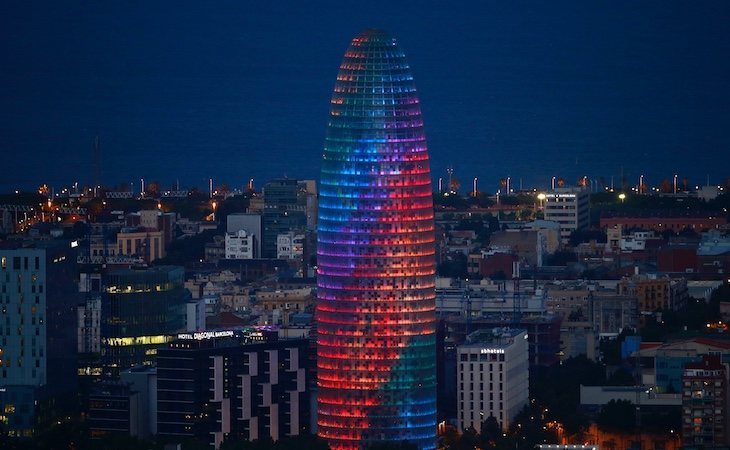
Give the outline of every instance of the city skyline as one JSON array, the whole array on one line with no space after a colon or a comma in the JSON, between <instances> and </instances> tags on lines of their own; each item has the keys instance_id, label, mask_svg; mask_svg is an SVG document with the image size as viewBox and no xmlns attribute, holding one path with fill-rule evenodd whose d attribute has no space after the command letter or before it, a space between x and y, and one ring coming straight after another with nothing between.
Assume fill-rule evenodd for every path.
<instances>
[{"instance_id":1,"label":"city skyline","mask_svg":"<svg viewBox=\"0 0 730 450\"><path fill-rule=\"evenodd\" d=\"M203 186L210 177L238 187L252 178L263 181L286 175L296 178L316 178L324 124L322 103L331 89L332 65L344 48L337 45L359 30L378 25L397 34L411 57L425 100L435 179L444 175L451 164L464 186L477 176L484 192L496 192L499 180L510 176L515 186L547 186L551 176L563 176L570 184L581 176L619 183L622 171L631 186L643 173L652 185L677 175L695 185L723 183L722 163L730 138L726 127L730 94L726 81L730 68L723 55L730 49L730 38L724 25L730 15L729 5L710 2L692 6L675 2L599 5L565 2L550 5L466 4L455 7L440 5L414 9L406 4L386 5L374 2L349 15L347 3L323 9L288 3L246 9L225 3L218 8L191 4L118 7L111 5L46 5L45 14L34 14L27 5L13 4L2 19L3 54L8 63L0 78L5 88L0 96L0 162L4 170L0 191L29 190L44 182L52 186L95 183L94 140L98 135L101 143L101 183L110 185L156 179L164 185ZM280 123L290 124L292 135L277 132Z\"/></svg>"},{"instance_id":2,"label":"city skyline","mask_svg":"<svg viewBox=\"0 0 730 450\"><path fill-rule=\"evenodd\" d=\"M730 204L730 58L730 3L717 0L689 4L676 0L585 2L414 1L326 2L163 2L23 2L5 5L0 16L0 306L0 449L361 450L529 450L728 449L730 442Z\"/></svg>"}]
</instances>

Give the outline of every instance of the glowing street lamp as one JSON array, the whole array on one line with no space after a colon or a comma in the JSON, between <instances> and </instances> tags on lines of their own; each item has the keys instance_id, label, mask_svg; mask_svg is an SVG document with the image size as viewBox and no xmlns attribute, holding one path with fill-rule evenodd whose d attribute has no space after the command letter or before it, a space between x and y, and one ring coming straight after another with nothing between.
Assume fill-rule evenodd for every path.
<instances>
[{"instance_id":1,"label":"glowing street lamp","mask_svg":"<svg viewBox=\"0 0 730 450\"><path fill-rule=\"evenodd\" d=\"M543 203L546 199L547 197L545 193L540 192L537 196L537 197L539 201L539 205L542 209L543 206Z\"/></svg>"},{"instance_id":2,"label":"glowing street lamp","mask_svg":"<svg viewBox=\"0 0 730 450\"><path fill-rule=\"evenodd\" d=\"M626 197L626 194L624 193L620 193L619 196L618 196L622 203L622 205Z\"/></svg>"}]
</instances>

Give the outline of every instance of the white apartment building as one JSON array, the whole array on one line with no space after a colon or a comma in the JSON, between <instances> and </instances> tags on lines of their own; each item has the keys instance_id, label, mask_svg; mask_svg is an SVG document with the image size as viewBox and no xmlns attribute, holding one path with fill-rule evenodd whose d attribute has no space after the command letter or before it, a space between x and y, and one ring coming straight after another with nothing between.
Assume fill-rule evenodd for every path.
<instances>
[{"instance_id":1,"label":"white apartment building","mask_svg":"<svg viewBox=\"0 0 730 450\"><path fill-rule=\"evenodd\" d=\"M567 243L573 231L581 229L588 228L590 224L590 192L584 188L558 188L545 194L544 220L556 222L560 225L560 236L563 243Z\"/></svg>"},{"instance_id":2,"label":"white apartment building","mask_svg":"<svg viewBox=\"0 0 730 450\"><path fill-rule=\"evenodd\" d=\"M256 252L257 242L255 235L247 233L245 230L240 230L234 233L227 233L225 239L225 259L253 259L259 256Z\"/></svg>"},{"instance_id":3,"label":"white apartment building","mask_svg":"<svg viewBox=\"0 0 730 450\"><path fill-rule=\"evenodd\" d=\"M304 250L305 235L302 233L289 232L285 233L281 233L277 235L277 259L302 259Z\"/></svg>"},{"instance_id":4,"label":"white apartment building","mask_svg":"<svg viewBox=\"0 0 730 450\"><path fill-rule=\"evenodd\" d=\"M529 401L529 363L527 334L525 330L502 328L477 330L467 337L467 342L457 348L458 406L458 422L461 429L472 427L479 433L484 422L489 416L494 416L503 430L507 430L514 418Z\"/></svg>"}]
</instances>

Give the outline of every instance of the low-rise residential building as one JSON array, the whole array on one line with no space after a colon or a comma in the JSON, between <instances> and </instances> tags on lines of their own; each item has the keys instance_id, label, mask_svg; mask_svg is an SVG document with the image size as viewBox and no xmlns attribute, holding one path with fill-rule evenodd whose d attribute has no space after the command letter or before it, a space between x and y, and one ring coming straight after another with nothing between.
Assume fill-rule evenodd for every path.
<instances>
[{"instance_id":1,"label":"low-rise residential building","mask_svg":"<svg viewBox=\"0 0 730 450\"><path fill-rule=\"evenodd\" d=\"M235 234L242 230L249 234L257 237L254 246L254 253L257 255L261 255L261 237L263 233L263 225L261 213L235 213L227 216L227 223L226 232L229 234Z\"/></svg>"},{"instance_id":2,"label":"low-rise residential building","mask_svg":"<svg viewBox=\"0 0 730 450\"><path fill-rule=\"evenodd\" d=\"M660 342L653 343L649 342L642 343L640 349L632 354L633 358L639 356L642 360L642 383L654 387L657 393L677 393L682 391L682 373L684 364L701 361L702 355L714 354L720 356L722 362L730 362L730 343L727 339L711 336L702 336L689 339L678 340L664 343Z\"/></svg>"},{"instance_id":3,"label":"low-rise residential building","mask_svg":"<svg viewBox=\"0 0 730 450\"><path fill-rule=\"evenodd\" d=\"M719 355L704 355L700 361L684 364L682 379L682 438L685 446L699 446L704 448L719 447L726 447L730 441L728 437L728 374L727 365L721 363Z\"/></svg>"},{"instance_id":4,"label":"low-rise residential building","mask_svg":"<svg viewBox=\"0 0 730 450\"><path fill-rule=\"evenodd\" d=\"M703 273L709 273L721 275L730 273L730 235L723 235L717 230L712 230L703 234L699 247L697 249L697 256L698 272Z\"/></svg>"},{"instance_id":5,"label":"low-rise residential building","mask_svg":"<svg viewBox=\"0 0 730 450\"><path fill-rule=\"evenodd\" d=\"M643 313L650 313L660 310L679 310L686 304L688 297L687 281L683 278L672 278L665 276L659 276L652 274L641 274L623 278L618 285L618 294L625 295L637 296L639 303L639 310Z\"/></svg>"},{"instance_id":6,"label":"low-rise residential building","mask_svg":"<svg viewBox=\"0 0 730 450\"><path fill-rule=\"evenodd\" d=\"M297 233L293 232L281 233L277 236L277 259L292 259L301 260L304 254L305 240L305 233Z\"/></svg>"},{"instance_id":7,"label":"low-rise residential building","mask_svg":"<svg viewBox=\"0 0 730 450\"><path fill-rule=\"evenodd\" d=\"M240 230L234 233L227 233L225 237L225 259L254 259L258 257L256 250L258 245L256 236L244 230Z\"/></svg>"},{"instance_id":8,"label":"low-rise residential building","mask_svg":"<svg viewBox=\"0 0 730 450\"><path fill-rule=\"evenodd\" d=\"M625 229L632 229L653 230L657 232L662 232L668 230L675 232L679 232L685 229L689 229L699 231L719 228L728 223L727 220L723 215L719 214L707 215L701 214L677 216L667 216L658 211L648 211L640 216L605 216L600 218L600 227L604 229L617 226L621 226Z\"/></svg>"},{"instance_id":9,"label":"low-rise residential building","mask_svg":"<svg viewBox=\"0 0 730 450\"><path fill-rule=\"evenodd\" d=\"M123 228L117 235L116 241L117 255L138 256L142 258L148 263L166 256L164 231L153 231L138 227L136 228Z\"/></svg>"},{"instance_id":10,"label":"low-rise residential building","mask_svg":"<svg viewBox=\"0 0 730 450\"><path fill-rule=\"evenodd\" d=\"M638 299L632 295L618 295L612 292L600 291L592 293L591 298L589 312L589 317L596 327L597 331L601 337L614 337L620 334L623 330L632 329L638 329L640 322L639 306Z\"/></svg>"},{"instance_id":11,"label":"low-rise residential building","mask_svg":"<svg viewBox=\"0 0 730 450\"><path fill-rule=\"evenodd\" d=\"M577 357L582 355L591 360L597 360L599 353L599 345L600 339L594 323L590 321L563 321L561 327L561 353L560 351L561 360Z\"/></svg>"},{"instance_id":12,"label":"low-rise residential building","mask_svg":"<svg viewBox=\"0 0 730 450\"><path fill-rule=\"evenodd\" d=\"M289 326L290 315L302 312L306 309L313 307L315 300L312 288L304 287L296 289L275 289L258 291L255 296L256 305L253 309L263 322L262 324L272 325L270 324Z\"/></svg>"}]
</instances>

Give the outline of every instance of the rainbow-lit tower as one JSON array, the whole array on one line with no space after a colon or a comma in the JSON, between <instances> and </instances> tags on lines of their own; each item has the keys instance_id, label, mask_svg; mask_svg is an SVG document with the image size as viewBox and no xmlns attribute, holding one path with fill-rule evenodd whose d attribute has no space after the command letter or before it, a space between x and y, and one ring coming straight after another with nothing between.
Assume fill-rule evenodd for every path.
<instances>
[{"instance_id":1,"label":"rainbow-lit tower","mask_svg":"<svg viewBox=\"0 0 730 450\"><path fill-rule=\"evenodd\" d=\"M410 68L395 39L380 30L369 30L354 38L342 61L333 93L323 159L319 204L318 241L318 296L317 313L318 335L318 434L329 442L332 449L362 449L375 442L408 440L425 449L436 448L435 269L434 220L429 162L419 102Z\"/></svg>"}]
</instances>

